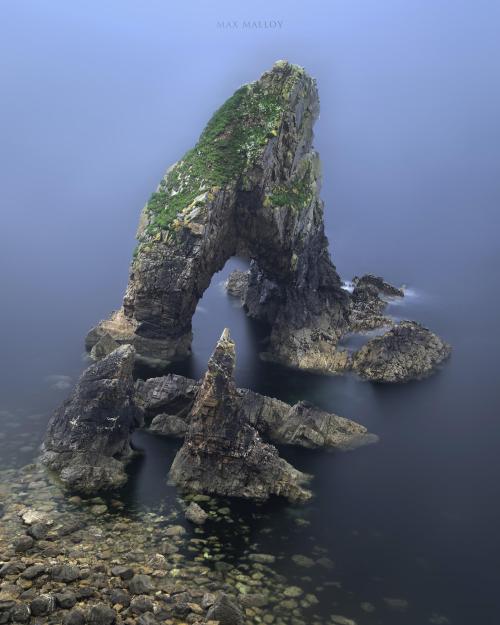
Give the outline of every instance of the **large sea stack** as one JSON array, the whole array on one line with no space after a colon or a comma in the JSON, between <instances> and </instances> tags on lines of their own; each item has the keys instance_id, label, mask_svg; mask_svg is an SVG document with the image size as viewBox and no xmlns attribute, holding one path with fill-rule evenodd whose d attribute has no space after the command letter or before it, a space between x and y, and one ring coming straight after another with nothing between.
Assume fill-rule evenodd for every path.
<instances>
[{"instance_id":1,"label":"large sea stack","mask_svg":"<svg viewBox=\"0 0 500 625\"><path fill-rule=\"evenodd\" d=\"M215 272L219 271L231 256L239 255L253 260L247 296L248 313L271 324L270 341L266 357L294 367L332 372L345 368L347 355L335 350L338 339L347 328L349 298L330 259L323 221L323 204L320 198L320 164L318 154L312 147L313 125L320 111L316 83L302 68L280 60L257 81L240 87L212 117L195 146L167 171L142 213L138 233L138 243L122 308L88 333L86 345L90 351L98 342L97 355L115 347L114 341L133 344L139 358L153 365L163 365L187 356L191 349L191 320L197 304Z\"/></svg>"}]
</instances>

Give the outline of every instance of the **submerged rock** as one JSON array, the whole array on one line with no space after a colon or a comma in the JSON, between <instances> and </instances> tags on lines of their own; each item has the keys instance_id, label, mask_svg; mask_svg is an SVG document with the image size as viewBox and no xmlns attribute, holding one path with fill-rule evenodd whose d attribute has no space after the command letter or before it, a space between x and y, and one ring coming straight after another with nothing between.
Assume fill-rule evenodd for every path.
<instances>
[{"instance_id":1,"label":"submerged rock","mask_svg":"<svg viewBox=\"0 0 500 625\"><path fill-rule=\"evenodd\" d=\"M213 115L194 148L167 171L142 213L138 231L138 244L131 267L129 281L122 308L89 332L86 343L88 351L107 334L119 343L130 343L135 346L138 358L152 365L162 365L186 357L191 351L191 321L198 302L213 276L231 256L239 255L253 260L244 301L250 315L267 320L272 327L266 357L293 367L333 372L344 366L345 358L334 355L337 342L347 326L349 300L329 256L327 239L324 233L323 204L319 196L321 180L319 156L312 147L313 125L319 113L319 99L315 81L301 68L280 60L257 81L243 86Z\"/></svg>"},{"instance_id":2,"label":"submerged rock","mask_svg":"<svg viewBox=\"0 0 500 625\"><path fill-rule=\"evenodd\" d=\"M57 473L64 484L72 490L84 493L92 493L98 490L116 488L126 482L125 465L131 454L130 433L140 422L140 414L134 402L134 382L132 376L134 357L134 348L128 344L118 348L105 358L85 370L71 396L55 412L49 424L43 446L42 462Z\"/></svg>"},{"instance_id":3,"label":"submerged rock","mask_svg":"<svg viewBox=\"0 0 500 625\"><path fill-rule=\"evenodd\" d=\"M221 593L217 598L212 606L208 611L206 619L209 621L214 621L222 625L243 625L245 621L244 617L239 607L225 594Z\"/></svg>"},{"instance_id":4,"label":"submerged rock","mask_svg":"<svg viewBox=\"0 0 500 625\"><path fill-rule=\"evenodd\" d=\"M208 514L203 509L200 505L195 502L191 502L185 511L185 515L188 520L197 525L201 525L204 524L208 517Z\"/></svg>"},{"instance_id":5,"label":"submerged rock","mask_svg":"<svg viewBox=\"0 0 500 625\"><path fill-rule=\"evenodd\" d=\"M430 330L413 321L403 321L392 328L386 333L372 339L353 356L353 368L361 377L378 382L403 382L428 376L435 370L438 365L450 355L451 347Z\"/></svg>"},{"instance_id":6,"label":"submerged rock","mask_svg":"<svg viewBox=\"0 0 500 625\"><path fill-rule=\"evenodd\" d=\"M233 377L235 362L235 346L226 328L222 334L210 359L206 373L192 409L189 429L182 447L177 454L170 470L170 480L180 487L192 492L203 492L263 500L274 494L283 496L293 501L307 500L311 495L303 486L308 478L280 457L275 447L262 441L256 429L251 425L243 412L239 410L238 396Z\"/></svg>"}]
</instances>

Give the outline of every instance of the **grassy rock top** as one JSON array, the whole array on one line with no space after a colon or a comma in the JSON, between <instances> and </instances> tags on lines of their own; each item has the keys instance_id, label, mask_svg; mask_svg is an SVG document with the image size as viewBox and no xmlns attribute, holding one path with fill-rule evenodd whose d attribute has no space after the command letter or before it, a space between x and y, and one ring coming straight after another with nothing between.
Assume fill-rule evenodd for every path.
<instances>
[{"instance_id":1,"label":"grassy rock top","mask_svg":"<svg viewBox=\"0 0 500 625\"><path fill-rule=\"evenodd\" d=\"M238 179L263 151L269 140L278 135L283 118L283 113L287 110L293 89L307 75L302 68L284 61L279 61L257 81L240 87L214 114L203 131L196 145L168 170L146 206L147 225L140 236L140 240L159 238L163 230L172 235L180 226L180 220L194 217L207 200L211 200L220 188Z\"/></svg>"}]
</instances>

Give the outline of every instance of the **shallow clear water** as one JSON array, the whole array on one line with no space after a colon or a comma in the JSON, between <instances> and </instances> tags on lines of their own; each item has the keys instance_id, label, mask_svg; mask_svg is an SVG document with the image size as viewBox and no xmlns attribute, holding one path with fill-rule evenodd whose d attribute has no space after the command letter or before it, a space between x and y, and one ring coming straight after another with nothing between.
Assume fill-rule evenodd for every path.
<instances>
[{"instance_id":1,"label":"shallow clear water","mask_svg":"<svg viewBox=\"0 0 500 625\"><path fill-rule=\"evenodd\" d=\"M33 460L50 412L64 399L86 363L82 340L89 327L121 303L139 210L165 169L192 145L210 114L239 84L253 79L280 57L302 64L318 79L322 109L315 140L323 161L326 228L334 260L345 281L369 271L408 287L408 296L388 311L397 318L413 318L431 327L454 346L452 358L433 378L400 386L375 386L348 376L332 378L289 371L257 359L263 330L250 322L220 287L231 265L215 276L194 317L194 357L174 370L199 377L222 327L229 326L238 347L237 384L293 402L303 398L360 422L381 438L378 444L343 455L282 448L281 452L296 465L314 475L314 502L300 510L277 500L261 508L257 519L249 506L234 503L265 551L283 555L276 565L314 586L338 582L317 609L353 617L361 624L422 625L436 613L459 625L496 625L500 606L498 597L500 433L498 371L499 246L498 233L500 130L498 7L494 2L389 2L383 3L308 3L296 9L278 1L272 12L283 14L287 26L280 33L220 33L213 22L236 11L230 4L193 11L189 2L175 9L154 1L147 12L128 2L74 6L56 1L42 8L35 2L3 4L0 40L4 93L1 105L1 293L0 466L20 466ZM146 452L131 465L131 480L124 494L130 507L156 506L176 496L164 481L177 444L138 432L133 443ZM336 568L296 569L289 556L313 553L313 548L325 549ZM239 557L238 523L216 526L229 551ZM383 598L406 598L409 607L398 613ZM249 12L266 14L269 8L257 2ZM360 610L364 600L377 606L372 614Z\"/></svg>"}]
</instances>

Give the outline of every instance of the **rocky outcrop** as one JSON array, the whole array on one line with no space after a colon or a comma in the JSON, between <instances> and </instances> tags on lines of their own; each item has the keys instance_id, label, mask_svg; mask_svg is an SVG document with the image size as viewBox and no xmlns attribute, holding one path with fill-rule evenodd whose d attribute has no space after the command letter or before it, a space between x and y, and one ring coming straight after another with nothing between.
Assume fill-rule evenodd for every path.
<instances>
[{"instance_id":1,"label":"rocky outcrop","mask_svg":"<svg viewBox=\"0 0 500 625\"><path fill-rule=\"evenodd\" d=\"M133 429L140 424L141 414L134 403L134 383L132 375L135 354L132 345L122 345L102 360L92 365L84 372L72 394L54 414L49 424L43 446L42 462L57 473L64 484L71 490L83 493L92 493L99 490L115 488L126 482L125 465L131 454L130 435Z\"/></svg>"},{"instance_id":2,"label":"rocky outcrop","mask_svg":"<svg viewBox=\"0 0 500 625\"><path fill-rule=\"evenodd\" d=\"M293 501L304 501L312 495L303 487L308 478L280 457L275 447L263 442L259 434L239 408L238 395L233 378L235 362L235 346L226 328L223 333L208 364L208 368L191 411L190 425L182 447L177 454L170 470L170 480L183 489L193 492L203 492L263 500L273 494L283 496Z\"/></svg>"},{"instance_id":3,"label":"rocky outcrop","mask_svg":"<svg viewBox=\"0 0 500 625\"><path fill-rule=\"evenodd\" d=\"M398 297L404 297L404 291L388 283L381 278L370 274L366 274L360 278L354 277L352 283L354 286L351 296L351 307L349 321L350 332L362 332L386 326L390 326L394 323L391 319L383 314L391 298Z\"/></svg>"},{"instance_id":4,"label":"rocky outcrop","mask_svg":"<svg viewBox=\"0 0 500 625\"><path fill-rule=\"evenodd\" d=\"M428 376L444 360L451 354L451 347L430 330L415 322L405 321L396 325L385 334L372 339L353 356L353 369L364 378L379 382L403 382Z\"/></svg>"},{"instance_id":5,"label":"rocky outcrop","mask_svg":"<svg viewBox=\"0 0 500 625\"><path fill-rule=\"evenodd\" d=\"M387 282L381 277L370 274L366 274L360 277L355 276L352 281L356 289L357 288L361 288L369 286L373 287L379 294L389 297L404 297L404 288L396 287Z\"/></svg>"},{"instance_id":6,"label":"rocky outcrop","mask_svg":"<svg viewBox=\"0 0 500 625\"><path fill-rule=\"evenodd\" d=\"M239 298L243 301L245 299L248 286L249 278L249 271L234 270L231 273L225 283L225 287L229 295Z\"/></svg>"},{"instance_id":7,"label":"rocky outcrop","mask_svg":"<svg viewBox=\"0 0 500 625\"><path fill-rule=\"evenodd\" d=\"M350 450L376 441L378 437L369 433L365 427L353 421L322 410L307 402L300 402L292 406L280 400L262 395L247 389L237 389L236 401L239 411L245 418L265 439L278 444L287 444L309 448L318 448L344 450ZM181 376L169 374L170 375L137 382L137 402L151 421L149 430L157 434L177 438L184 437L191 423L191 411L201 383Z\"/></svg>"},{"instance_id":8,"label":"rocky outcrop","mask_svg":"<svg viewBox=\"0 0 500 625\"><path fill-rule=\"evenodd\" d=\"M329 256L323 221L323 204L319 197L320 181L319 157L312 146L312 128L320 110L316 82L299 67L280 60L257 81L240 88L212 117L195 147L167 171L142 213L138 233L138 243L122 308L91 331L85 344L90 351L106 334L119 343L131 343L136 349L138 358L153 364L163 365L188 356L191 343L191 320L198 302L214 275L233 254L253 259L248 289L249 314L267 321L271 326L269 346L265 357L293 367L332 372L345 367L346 358L335 353L337 341L347 327L349 301Z\"/></svg>"},{"instance_id":9,"label":"rocky outcrop","mask_svg":"<svg viewBox=\"0 0 500 625\"><path fill-rule=\"evenodd\" d=\"M240 390L240 407L263 436L276 443L293 445L309 448L335 449L343 451L352 450L364 445L376 442L379 437L369 433L365 427L353 421L322 410L308 402L303 401L291 406L279 400L260 395L248 390Z\"/></svg>"}]
</instances>

